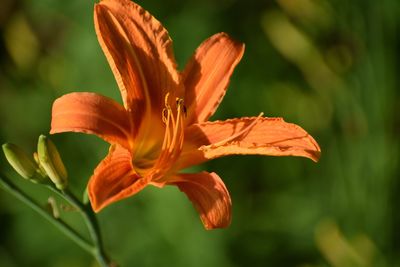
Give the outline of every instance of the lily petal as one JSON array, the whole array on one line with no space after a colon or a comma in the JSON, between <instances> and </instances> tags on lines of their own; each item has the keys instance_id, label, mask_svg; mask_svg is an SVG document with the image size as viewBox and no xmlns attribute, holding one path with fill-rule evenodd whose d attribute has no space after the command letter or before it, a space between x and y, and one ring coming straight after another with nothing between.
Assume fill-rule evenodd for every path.
<instances>
[{"instance_id":1,"label":"lily petal","mask_svg":"<svg viewBox=\"0 0 400 267\"><path fill-rule=\"evenodd\" d=\"M203 223L206 229L209 230L216 228L223 228L229 226L231 219L231 199L229 193L220 177L216 173L200 172L202 173L188 174L181 174L174 177L169 184L178 186L181 191L184 192L191 201L198 212Z\"/></svg>"},{"instance_id":2,"label":"lily petal","mask_svg":"<svg viewBox=\"0 0 400 267\"><path fill-rule=\"evenodd\" d=\"M140 177L134 170L132 164L132 158L130 152L121 146L115 145L117 146L111 146L108 156L97 166L88 184L88 190L89 196L93 210L97 212L106 206L112 203L131 196L143 189L148 184L147 180Z\"/></svg>"},{"instance_id":3,"label":"lily petal","mask_svg":"<svg viewBox=\"0 0 400 267\"><path fill-rule=\"evenodd\" d=\"M73 93L67 94L55 100L52 109L51 134L66 132L78 132L90 134L94 134L113 144L119 144L129 149L129 141L131 133L130 126L129 117L124 107L112 99L95 93L83 93Z\"/></svg>"},{"instance_id":4,"label":"lily petal","mask_svg":"<svg viewBox=\"0 0 400 267\"><path fill-rule=\"evenodd\" d=\"M94 15L95 23L95 27L99 42L107 58L118 84L124 101L125 106L128 110L132 110L137 114L141 114L142 119L144 112L148 115L151 108L156 109L158 113L164 106L164 98L167 92L173 93L178 86L180 78L179 74L177 70L172 48L172 41L169 36L167 30L151 14L135 3L128 0L104 0L95 5L95 11Z\"/></svg>"},{"instance_id":5,"label":"lily petal","mask_svg":"<svg viewBox=\"0 0 400 267\"><path fill-rule=\"evenodd\" d=\"M229 81L234 69L242 57L244 52L244 44L236 42L225 33L218 33L209 38L201 44L194 54L185 68L183 74L183 80L185 87L185 100L188 110L187 125L197 122L202 122L207 121L209 117L213 115L225 94Z\"/></svg>"},{"instance_id":6,"label":"lily petal","mask_svg":"<svg viewBox=\"0 0 400 267\"><path fill-rule=\"evenodd\" d=\"M303 129L299 126L295 124L285 122L282 118L271 118L249 117L248 118L232 119L224 121L208 122L196 124L189 127L185 133L186 140L180 160L179 167L187 167L211 159L223 156L238 154L252 154L276 156L299 156L309 158L316 162L320 156L320 148L315 140Z\"/></svg>"}]
</instances>

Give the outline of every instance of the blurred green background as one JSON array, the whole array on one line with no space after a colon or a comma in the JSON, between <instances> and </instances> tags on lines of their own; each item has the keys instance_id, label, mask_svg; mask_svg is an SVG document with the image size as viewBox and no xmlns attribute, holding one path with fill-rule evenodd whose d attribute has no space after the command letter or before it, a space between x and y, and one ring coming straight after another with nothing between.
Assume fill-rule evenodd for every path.
<instances>
[{"instance_id":1,"label":"blurred green background","mask_svg":"<svg viewBox=\"0 0 400 267\"><path fill-rule=\"evenodd\" d=\"M399 151L399 116L400 2L396 0L264 0L204 0L170 1L144 0L138 2L160 20L168 30L174 42L175 53L181 70L197 45L214 33L224 31L246 44L245 55L235 72L225 98L213 119L258 115L262 110L269 116L278 116L300 125L316 138L322 149L322 157L318 165L304 158L283 158L248 156L221 158L200 166L198 170L215 171L223 178L231 194L233 203L233 220L230 228L206 232L191 204L176 188L147 188L136 196L112 205L99 214L106 247L112 258L123 266L280 266L323 267L400 266L400 218L398 207L400 202ZM0 0L0 141L17 143L30 153L34 152L38 136L49 132L51 101L66 93L76 91L94 91L120 100L117 86L96 38L93 23L93 1L17 0ZM63 267L96 266L92 258L36 213L0 189L0 267L24 266ZM59 148L69 172L71 189L80 196L95 166L107 153L107 144L94 136L78 134L62 134L51 137ZM49 192L16 176L1 155L0 169L14 178L15 183L42 203L46 203ZM84 230L78 214L64 211L63 217L79 229Z\"/></svg>"}]
</instances>

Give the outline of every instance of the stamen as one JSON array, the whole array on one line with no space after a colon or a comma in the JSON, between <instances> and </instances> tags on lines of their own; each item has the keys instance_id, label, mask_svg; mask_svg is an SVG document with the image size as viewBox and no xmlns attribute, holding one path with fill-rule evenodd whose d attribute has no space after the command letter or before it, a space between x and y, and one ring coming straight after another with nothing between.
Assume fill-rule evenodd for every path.
<instances>
[{"instance_id":1,"label":"stamen","mask_svg":"<svg viewBox=\"0 0 400 267\"><path fill-rule=\"evenodd\" d=\"M170 106L168 102L169 94L171 93L167 92L169 93L166 93L165 97L164 101L165 99L165 107L167 108L171 107Z\"/></svg>"},{"instance_id":2,"label":"stamen","mask_svg":"<svg viewBox=\"0 0 400 267\"><path fill-rule=\"evenodd\" d=\"M166 125L167 123L167 119L168 121L167 117L169 116L169 110L166 108L165 107L162 111L162 120Z\"/></svg>"},{"instance_id":3,"label":"stamen","mask_svg":"<svg viewBox=\"0 0 400 267\"><path fill-rule=\"evenodd\" d=\"M183 105L184 101L183 99L177 97L176 99L176 103L178 107L179 106Z\"/></svg>"},{"instance_id":4,"label":"stamen","mask_svg":"<svg viewBox=\"0 0 400 267\"><path fill-rule=\"evenodd\" d=\"M164 137L162 148L162 150L166 149L168 147L169 139L170 141L169 128L169 124L171 113L169 109L165 108L164 107L163 114L163 122L166 124L166 128L165 132Z\"/></svg>"},{"instance_id":5,"label":"stamen","mask_svg":"<svg viewBox=\"0 0 400 267\"><path fill-rule=\"evenodd\" d=\"M163 175L164 171L169 169L179 156L183 146L184 136L183 137L184 127L184 122L185 108L183 99L176 98L176 103L177 111L175 117L168 101L169 93L167 93L165 97L165 107L162 112L162 119L165 124L165 132L161 152L157 161L153 168L153 172L155 176ZM162 176L158 177L161 178Z\"/></svg>"},{"instance_id":6,"label":"stamen","mask_svg":"<svg viewBox=\"0 0 400 267\"><path fill-rule=\"evenodd\" d=\"M239 137L250 130L259 120L264 114L262 111L253 122L242 130L231 136L227 138L216 143L211 144L206 146L203 146L199 149L202 150L207 150L207 149L225 145L227 143Z\"/></svg>"},{"instance_id":7,"label":"stamen","mask_svg":"<svg viewBox=\"0 0 400 267\"><path fill-rule=\"evenodd\" d=\"M179 123L181 119L181 111L180 104L178 104L177 119L173 132L173 137L169 150L171 153L174 148L176 141L176 140L178 133L178 129L180 125Z\"/></svg>"},{"instance_id":8,"label":"stamen","mask_svg":"<svg viewBox=\"0 0 400 267\"><path fill-rule=\"evenodd\" d=\"M176 102L178 110L182 109L183 113L183 114L186 118L187 112L187 110L185 105L184 104L184 100L180 98L176 98Z\"/></svg>"}]
</instances>

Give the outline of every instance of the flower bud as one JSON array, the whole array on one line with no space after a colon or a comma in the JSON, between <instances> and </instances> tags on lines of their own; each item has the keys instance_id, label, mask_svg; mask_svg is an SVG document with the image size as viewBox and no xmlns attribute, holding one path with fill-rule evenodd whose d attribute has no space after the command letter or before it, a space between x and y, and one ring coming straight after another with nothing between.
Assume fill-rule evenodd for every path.
<instances>
[{"instance_id":1,"label":"flower bud","mask_svg":"<svg viewBox=\"0 0 400 267\"><path fill-rule=\"evenodd\" d=\"M43 135L40 135L38 143L38 158L41 166L45 171L48 176L56 186L58 189L62 190L66 188L68 180L67 179L67 172L59 153L55 145L50 139Z\"/></svg>"},{"instance_id":2,"label":"flower bud","mask_svg":"<svg viewBox=\"0 0 400 267\"><path fill-rule=\"evenodd\" d=\"M36 182L44 179L40 176L38 172L38 165L34 161L30 159L27 155L21 148L14 144L6 143L2 145L3 152L6 158L9 163L14 169L14 170L24 178Z\"/></svg>"}]
</instances>

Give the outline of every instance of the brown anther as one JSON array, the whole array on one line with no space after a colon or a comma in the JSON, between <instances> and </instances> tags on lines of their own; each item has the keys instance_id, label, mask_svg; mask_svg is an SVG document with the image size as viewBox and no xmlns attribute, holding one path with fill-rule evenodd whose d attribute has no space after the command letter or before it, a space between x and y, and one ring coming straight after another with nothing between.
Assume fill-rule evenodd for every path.
<instances>
[{"instance_id":1,"label":"brown anther","mask_svg":"<svg viewBox=\"0 0 400 267\"><path fill-rule=\"evenodd\" d=\"M180 108L182 108L183 113L186 117L187 113L187 109L185 105L184 104L184 100L181 98L176 98L176 102L178 110Z\"/></svg>"}]
</instances>

